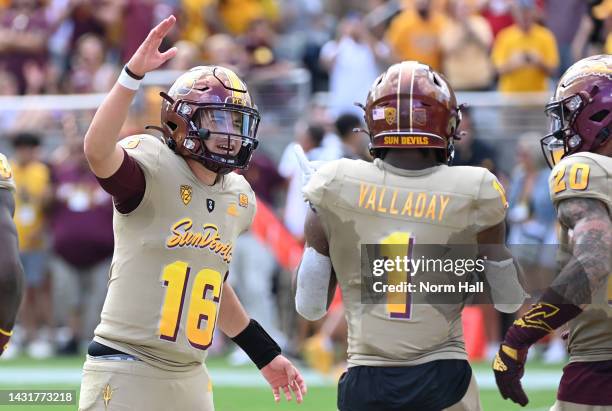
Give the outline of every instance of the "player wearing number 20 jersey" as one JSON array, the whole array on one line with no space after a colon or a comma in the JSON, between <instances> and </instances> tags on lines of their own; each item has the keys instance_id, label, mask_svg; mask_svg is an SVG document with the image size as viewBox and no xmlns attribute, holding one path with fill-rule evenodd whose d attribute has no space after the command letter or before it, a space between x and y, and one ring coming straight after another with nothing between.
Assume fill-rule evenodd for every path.
<instances>
[{"instance_id":1,"label":"player wearing number 20 jersey","mask_svg":"<svg viewBox=\"0 0 612 411\"><path fill-rule=\"evenodd\" d=\"M449 167L460 114L454 93L445 79L426 65L409 61L393 65L375 81L368 96L365 111L374 163L344 159L325 164L315 172L302 190L313 209L305 226L308 245L315 248L321 261L328 257L342 292L348 326L348 370L341 379L338 390L338 409L343 410L480 410L477 388L467 361L461 322L462 303L444 305L443 309L425 303L411 304L410 295L402 294L399 300L388 294L386 303L368 304L363 300L362 244L402 244L408 256L414 244L457 244L477 246L481 233L504 225L506 202L504 191L497 179L488 170L478 167ZM300 301L307 287L308 258L306 253L299 271L296 304L301 313L308 304ZM403 271L404 281L408 281L408 273ZM319 233L314 234L313 227L319 227Z\"/></svg>"},{"instance_id":2,"label":"player wearing number 20 jersey","mask_svg":"<svg viewBox=\"0 0 612 411\"><path fill-rule=\"evenodd\" d=\"M600 55L586 58L575 63L562 76L551 101L546 107L552 132L541 140L544 155L553 169L549 179L549 192L556 209L561 228L562 266L560 272L535 305L509 328L493 365L499 390L502 396L524 406L529 401L520 384L529 347L542 337L567 323L569 327L568 347L570 362L563 370L556 401L550 411L612 411L612 283L610 279L612 268L612 55Z\"/></svg>"}]
</instances>

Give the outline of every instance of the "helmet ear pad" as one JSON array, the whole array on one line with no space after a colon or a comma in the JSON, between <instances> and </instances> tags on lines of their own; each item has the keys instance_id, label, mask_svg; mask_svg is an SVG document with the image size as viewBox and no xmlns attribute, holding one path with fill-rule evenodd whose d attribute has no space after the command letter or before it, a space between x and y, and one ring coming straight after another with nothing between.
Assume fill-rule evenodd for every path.
<instances>
[{"instance_id":1,"label":"helmet ear pad","mask_svg":"<svg viewBox=\"0 0 612 411\"><path fill-rule=\"evenodd\" d=\"M184 141L188 133L188 120L176 112L176 107L172 107L171 109L167 110L162 126L165 131L166 142L170 149L171 149L177 154L185 156L189 156L189 152L183 147Z\"/></svg>"}]
</instances>

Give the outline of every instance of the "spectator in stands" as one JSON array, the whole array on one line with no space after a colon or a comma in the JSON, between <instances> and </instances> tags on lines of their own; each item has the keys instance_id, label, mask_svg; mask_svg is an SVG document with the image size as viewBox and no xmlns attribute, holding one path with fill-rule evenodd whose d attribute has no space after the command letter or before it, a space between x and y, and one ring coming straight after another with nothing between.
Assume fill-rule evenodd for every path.
<instances>
[{"instance_id":1,"label":"spectator in stands","mask_svg":"<svg viewBox=\"0 0 612 411\"><path fill-rule=\"evenodd\" d=\"M19 92L17 78L10 72L0 67L0 96L16 96ZM0 112L0 124L2 124L3 131L11 132L9 131L14 129L14 124L16 124L16 118L19 114L17 110L3 109Z\"/></svg>"},{"instance_id":2,"label":"spectator in stands","mask_svg":"<svg viewBox=\"0 0 612 411\"><path fill-rule=\"evenodd\" d=\"M66 88L69 93L99 93L109 91L116 79L117 68L106 61L106 50L102 37L89 33L80 37L76 44L76 51L72 59L71 70L69 76L69 83Z\"/></svg>"},{"instance_id":3,"label":"spectator in stands","mask_svg":"<svg viewBox=\"0 0 612 411\"><path fill-rule=\"evenodd\" d=\"M180 6L177 17L177 22L180 28L180 36L181 40L188 41L194 44L198 47L203 47L205 39L214 32L218 28L216 9L216 5L214 0L179 0Z\"/></svg>"},{"instance_id":4,"label":"spectator in stands","mask_svg":"<svg viewBox=\"0 0 612 411\"><path fill-rule=\"evenodd\" d=\"M513 7L513 12L516 23L500 32L494 43L492 54L492 58L499 75L498 89L503 92L535 92L548 90L550 77L555 75L559 60L556 43L552 31L535 22L536 12L534 0L517 0Z\"/></svg>"},{"instance_id":5,"label":"spectator in stands","mask_svg":"<svg viewBox=\"0 0 612 411\"><path fill-rule=\"evenodd\" d=\"M450 0L449 5L449 20L441 34L441 44L443 52L443 72L456 90L470 90L474 91L489 89L493 82L494 72L490 59L490 49L493 39L492 33L488 22L481 16L477 14L478 10L473 0Z\"/></svg>"},{"instance_id":6,"label":"spectator in stands","mask_svg":"<svg viewBox=\"0 0 612 411\"><path fill-rule=\"evenodd\" d=\"M186 40L182 40L175 43L174 46L178 49L175 57L170 60L167 65L167 69L174 70L186 71L191 68L201 64L202 60L199 49L196 43Z\"/></svg>"},{"instance_id":7,"label":"spectator in stands","mask_svg":"<svg viewBox=\"0 0 612 411\"><path fill-rule=\"evenodd\" d=\"M514 19L512 13L512 0L489 0L484 2L485 4L482 11L482 15L488 22L492 30L494 38L504 29L514 24Z\"/></svg>"},{"instance_id":8,"label":"spectator in stands","mask_svg":"<svg viewBox=\"0 0 612 411\"><path fill-rule=\"evenodd\" d=\"M251 22L255 20L264 18L273 21L277 21L279 10L279 6L276 0L261 1L259 0L224 0L218 2L217 10L225 32L227 32L232 35L241 35L246 32Z\"/></svg>"},{"instance_id":9,"label":"spectator in stands","mask_svg":"<svg viewBox=\"0 0 612 411\"><path fill-rule=\"evenodd\" d=\"M519 137L515 161L516 166L512 173L508 195L509 209L507 214L509 233L507 243L513 245L513 254L520 262L530 286L542 290L548 286L556 271L556 263L557 251L553 245L557 243L555 209L550 199L548 189L548 180L551 173L540 152L540 137L537 133L529 132ZM565 345L559 335L555 335L549 343L548 347L543 356L543 360L548 363L555 363L564 361L567 353Z\"/></svg>"},{"instance_id":10,"label":"spectator in stands","mask_svg":"<svg viewBox=\"0 0 612 411\"><path fill-rule=\"evenodd\" d=\"M488 144L477 137L475 129L473 125L473 119L470 107L463 107L461 111L462 113L462 119L459 128L461 135L461 139L455 143L455 156L453 161L453 165L471 166L483 167L497 175L496 164L496 151Z\"/></svg>"},{"instance_id":11,"label":"spectator in stands","mask_svg":"<svg viewBox=\"0 0 612 411\"><path fill-rule=\"evenodd\" d=\"M574 42L573 53L576 60L591 55L600 54L605 50L608 34L612 26L612 20L609 19L612 12L612 0L586 0L588 12L587 15L583 17Z\"/></svg>"},{"instance_id":12,"label":"spectator in stands","mask_svg":"<svg viewBox=\"0 0 612 411\"><path fill-rule=\"evenodd\" d=\"M248 70L248 56L243 46L234 40L234 38L226 34L215 34L206 40L204 50L205 48L206 64L216 64L224 66L231 69L237 73L244 75Z\"/></svg>"},{"instance_id":13,"label":"spectator in stands","mask_svg":"<svg viewBox=\"0 0 612 411\"><path fill-rule=\"evenodd\" d=\"M574 41L582 20L587 14L588 9L587 4L584 0L546 0L545 5L545 21L546 25L554 34L557 44L560 63L558 68L557 77L560 77L577 59L572 53Z\"/></svg>"},{"instance_id":14,"label":"spectator in stands","mask_svg":"<svg viewBox=\"0 0 612 411\"><path fill-rule=\"evenodd\" d=\"M301 174L294 151L291 143L286 148L281 158L278 168L279 174L289 181L288 189L285 203L284 220L285 226L299 241L303 242L304 232L303 227L308 208L304 200L301 190L302 185ZM307 124L303 122L299 122L296 126L296 137L295 142L301 146L309 160L320 160L322 152L321 144L325 134L325 130L321 125L313 123Z\"/></svg>"},{"instance_id":15,"label":"spectator in stands","mask_svg":"<svg viewBox=\"0 0 612 411\"><path fill-rule=\"evenodd\" d=\"M595 18L599 21L604 23L602 26L602 35L600 36L604 43L603 45L604 53L608 54L612 54L612 0L604 0L602 3L594 7L592 11Z\"/></svg>"},{"instance_id":16,"label":"spectator in stands","mask_svg":"<svg viewBox=\"0 0 612 411\"><path fill-rule=\"evenodd\" d=\"M112 225L113 213L111 197L102 190L95 177L90 171L82 151L82 141L75 137L71 137L68 146L68 155L62 162L54 164L52 168L53 190L53 200L50 217L50 228L54 254L51 263L53 279L53 292L56 303L56 318L67 320L73 337L63 346L58 349L59 354L77 354L81 344L91 340L106 295L109 269L113 250L113 234Z\"/></svg>"},{"instance_id":17,"label":"spectator in stands","mask_svg":"<svg viewBox=\"0 0 612 411\"><path fill-rule=\"evenodd\" d=\"M161 2L157 0L125 0L121 1L114 1L109 3L118 3L122 6L120 10L121 14L119 20L121 25L120 38L115 39L119 46L120 62L126 62L135 52L150 31L158 21L155 21L155 16L156 4ZM170 44L177 40L178 32L173 31L170 37L174 40L169 43ZM166 41L162 45L163 50L168 49ZM165 10L161 13L168 13Z\"/></svg>"},{"instance_id":18,"label":"spectator in stands","mask_svg":"<svg viewBox=\"0 0 612 411\"><path fill-rule=\"evenodd\" d=\"M363 127L360 117L353 114L343 114L336 119L335 126L337 134L342 142L342 158L361 159L371 161L371 157L368 151L368 138L366 133L358 130Z\"/></svg>"},{"instance_id":19,"label":"spectator in stands","mask_svg":"<svg viewBox=\"0 0 612 411\"><path fill-rule=\"evenodd\" d=\"M430 66L435 70L442 71L442 50L440 42L440 35L445 27L446 21L444 16L435 10L432 4L432 0L414 0L414 7L405 7L403 11L393 19L386 35L387 40L396 56L401 60L416 60Z\"/></svg>"},{"instance_id":20,"label":"spectator in stands","mask_svg":"<svg viewBox=\"0 0 612 411\"><path fill-rule=\"evenodd\" d=\"M50 333L51 318L49 309L51 302L47 284L47 260L45 238L46 219L44 213L49 197L49 169L39 158L40 135L30 133L19 133L13 138L12 143L14 150L14 160L12 167L17 188L15 199L16 206L15 215L15 221L18 233L22 264L25 272L25 297L23 301L21 312L21 321L25 329L25 342L29 356L37 358L44 358L52 355L52 346L49 339Z\"/></svg>"},{"instance_id":21,"label":"spectator in stands","mask_svg":"<svg viewBox=\"0 0 612 411\"><path fill-rule=\"evenodd\" d=\"M23 67L28 62L33 62L45 70L47 63L47 38L50 33L42 1L38 0L12 0L10 8L0 15L0 68L7 70L17 78L19 93L23 94L26 90L26 81Z\"/></svg>"},{"instance_id":22,"label":"spectator in stands","mask_svg":"<svg viewBox=\"0 0 612 411\"><path fill-rule=\"evenodd\" d=\"M342 20L338 27L336 39L330 41L323 46L320 55L321 65L328 70L330 78L329 88L330 108L330 113L334 117L346 112L351 112L362 116L362 110L353 103L365 101L369 87L380 73L379 63L384 64L390 57L390 50L384 43L377 40L371 35L363 22L361 17L356 15L349 15Z\"/></svg>"}]
</instances>

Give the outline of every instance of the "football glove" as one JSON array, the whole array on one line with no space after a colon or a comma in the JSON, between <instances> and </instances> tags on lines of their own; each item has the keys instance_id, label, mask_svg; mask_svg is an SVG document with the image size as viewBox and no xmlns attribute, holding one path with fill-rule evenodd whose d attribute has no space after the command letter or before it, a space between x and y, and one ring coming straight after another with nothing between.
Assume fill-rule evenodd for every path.
<instances>
[{"instance_id":1,"label":"football glove","mask_svg":"<svg viewBox=\"0 0 612 411\"><path fill-rule=\"evenodd\" d=\"M528 399L523 389L520 381L524 373L524 367L528 349L518 350L503 343L493 362L493 369L497 386L503 399L510 399L514 402L524 406L528 403Z\"/></svg>"},{"instance_id":2,"label":"football glove","mask_svg":"<svg viewBox=\"0 0 612 411\"><path fill-rule=\"evenodd\" d=\"M301 172L302 176L302 187L306 186L312 176L316 171L323 163L322 161L309 161L303 149L299 144L295 143L293 147Z\"/></svg>"}]
</instances>

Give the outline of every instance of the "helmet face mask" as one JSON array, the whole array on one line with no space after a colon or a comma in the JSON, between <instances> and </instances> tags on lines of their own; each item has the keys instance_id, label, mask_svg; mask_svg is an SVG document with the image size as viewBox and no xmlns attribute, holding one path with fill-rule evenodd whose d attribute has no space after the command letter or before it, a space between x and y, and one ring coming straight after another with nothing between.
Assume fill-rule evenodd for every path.
<instances>
[{"instance_id":1,"label":"helmet face mask","mask_svg":"<svg viewBox=\"0 0 612 411\"><path fill-rule=\"evenodd\" d=\"M550 125L550 132L540 140L542 151L550 168L554 167L563 157L582 151L594 151L604 144L611 134L612 114L612 55L600 55L586 58L576 63L566 71L559 82L554 96L545 109Z\"/></svg>"},{"instance_id":2,"label":"helmet face mask","mask_svg":"<svg viewBox=\"0 0 612 411\"><path fill-rule=\"evenodd\" d=\"M225 174L235 169L246 169L258 144L257 135L260 116L256 106L251 103L251 98L243 82L230 70L220 67L203 66L192 69L177 80L167 95L162 94L165 100L162 106L162 125L168 146L178 154L198 161L210 170L220 174Z\"/></svg>"},{"instance_id":3,"label":"helmet face mask","mask_svg":"<svg viewBox=\"0 0 612 411\"><path fill-rule=\"evenodd\" d=\"M581 111L589 101L588 97L585 92L580 92L557 101L554 100L546 105L545 112L550 122L550 132L540 140L543 154L549 167L552 168L565 156L569 153L577 151L580 147L582 143L581 137L573 131L571 125Z\"/></svg>"}]
</instances>

